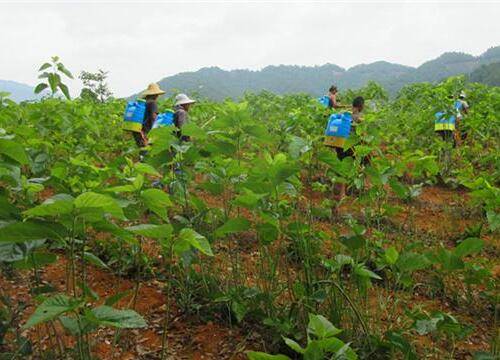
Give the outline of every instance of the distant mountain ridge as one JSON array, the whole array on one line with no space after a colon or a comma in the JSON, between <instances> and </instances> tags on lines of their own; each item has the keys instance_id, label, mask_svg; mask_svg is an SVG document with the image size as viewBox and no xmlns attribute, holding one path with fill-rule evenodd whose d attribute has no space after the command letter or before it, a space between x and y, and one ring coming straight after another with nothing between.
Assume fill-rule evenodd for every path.
<instances>
[{"instance_id":1,"label":"distant mountain ridge","mask_svg":"<svg viewBox=\"0 0 500 360\"><path fill-rule=\"evenodd\" d=\"M34 87L21 83L13 81L7 80L0 80L0 92L6 92L10 93L9 98L17 102L28 100L34 100L40 97L34 94Z\"/></svg>"},{"instance_id":2,"label":"distant mountain ridge","mask_svg":"<svg viewBox=\"0 0 500 360\"><path fill-rule=\"evenodd\" d=\"M458 52L447 52L435 59L428 61L417 67L406 66L385 61L378 61L373 63L356 65L348 69L343 68L334 64L327 64L319 66L306 66L288 65L268 66L260 70L224 70L217 67L206 67L194 72L185 72L164 78L157 83L167 92L167 96L180 92L216 100L221 100L228 97L237 98L243 95L247 91L257 92L265 90L280 94L304 92L316 96L324 94L331 84L335 84L341 89L353 89L361 87L371 80L378 82L393 94L406 84L418 82L435 82L447 77L462 74L470 74L479 67L500 61L500 45L489 49L479 56Z\"/></svg>"}]
</instances>

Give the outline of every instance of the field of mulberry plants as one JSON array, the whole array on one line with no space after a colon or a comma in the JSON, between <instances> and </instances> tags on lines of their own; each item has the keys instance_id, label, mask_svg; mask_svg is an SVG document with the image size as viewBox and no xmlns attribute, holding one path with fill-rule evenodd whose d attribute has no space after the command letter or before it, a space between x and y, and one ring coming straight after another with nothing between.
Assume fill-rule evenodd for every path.
<instances>
[{"instance_id":1,"label":"field of mulberry plants","mask_svg":"<svg viewBox=\"0 0 500 360\"><path fill-rule=\"evenodd\" d=\"M339 95L343 105L360 94L367 100L361 123L349 140L357 157L341 160L322 142L325 126L330 112L308 95L247 94L241 101L199 101L190 112L190 122L182 129L191 142L179 142L171 126L151 130L147 156L141 161L133 138L121 129L126 100L97 101L46 96L42 101L17 104L0 93L0 359L307 359L498 359L499 354L500 108L500 88L467 82L458 76L437 84L410 84L392 99L375 83ZM449 95L466 90L471 110L462 123L467 138L455 148L434 134L434 114L452 105ZM347 196L338 202L332 194L335 183L347 184ZM161 111L172 107L172 99L162 99L159 104Z\"/></svg>"}]
</instances>

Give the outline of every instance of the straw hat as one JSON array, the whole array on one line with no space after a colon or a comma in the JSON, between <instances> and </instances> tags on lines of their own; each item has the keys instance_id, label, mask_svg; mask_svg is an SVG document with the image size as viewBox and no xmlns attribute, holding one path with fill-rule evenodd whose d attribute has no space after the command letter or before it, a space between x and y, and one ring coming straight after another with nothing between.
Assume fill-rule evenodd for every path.
<instances>
[{"instance_id":1,"label":"straw hat","mask_svg":"<svg viewBox=\"0 0 500 360\"><path fill-rule=\"evenodd\" d=\"M165 94L165 91L161 90L161 89L158 84L154 83L150 83L152 84L149 84L146 90L142 92L142 96L145 97L149 95L160 95Z\"/></svg>"},{"instance_id":2,"label":"straw hat","mask_svg":"<svg viewBox=\"0 0 500 360\"><path fill-rule=\"evenodd\" d=\"M460 98L464 98L465 100L466 97L466 93L463 91L461 91L459 95Z\"/></svg>"},{"instance_id":3,"label":"straw hat","mask_svg":"<svg viewBox=\"0 0 500 360\"><path fill-rule=\"evenodd\" d=\"M196 102L195 100L191 99L185 94L181 93L182 94L178 94L175 98L175 104L176 106L180 105L191 104Z\"/></svg>"}]
</instances>

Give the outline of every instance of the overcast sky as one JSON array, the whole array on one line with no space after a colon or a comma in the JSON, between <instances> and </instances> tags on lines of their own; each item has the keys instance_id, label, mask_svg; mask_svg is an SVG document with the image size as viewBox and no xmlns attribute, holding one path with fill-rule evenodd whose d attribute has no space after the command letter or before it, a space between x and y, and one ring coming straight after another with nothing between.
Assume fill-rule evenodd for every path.
<instances>
[{"instance_id":1,"label":"overcast sky","mask_svg":"<svg viewBox=\"0 0 500 360\"><path fill-rule=\"evenodd\" d=\"M267 65L287 64L318 65L330 62L347 68L353 65L381 60L416 66L447 51L463 51L477 56L489 47L500 45L500 2L357 2L268 2L260 1L178 2L174 3L156 2L142 3L103 1L4 2L0 1L0 78L35 85L38 66L53 55L59 55L66 66L76 74L83 70L94 71L100 68L110 71L109 84L116 96L127 96L145 87L148 83L182 71L193 71L205 66L218 66L224 69L248 68L259 69ZM79 81L69 82L73 94L77 94L80 87Z\"/></svg>"}]
</instances>

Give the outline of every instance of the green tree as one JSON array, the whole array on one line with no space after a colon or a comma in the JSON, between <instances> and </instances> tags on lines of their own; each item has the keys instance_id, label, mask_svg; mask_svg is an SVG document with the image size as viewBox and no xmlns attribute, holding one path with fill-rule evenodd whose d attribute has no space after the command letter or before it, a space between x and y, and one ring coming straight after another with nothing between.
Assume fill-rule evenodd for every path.
<instances>
[{"instance_id":1,"label":"green tree","mask_svg":"<svg viewBox=\"0 0 500 360\"><path fill-rule=\"evenodd\" d=\"M109 72L100 69L95 73L84 71L82 71L78 79L82 80L84 87L81 92L80 97L86 99L92 100L94 101L105 102L112 94L106 82L106 80Z\"/></svg>"},{"instance_id":2,"label":"green tree","mask_svg":"<svg viewBox=\"0 0 500 360\"><path fill-rule=\"evenodd\" d=\"M71 73L64 65L60 60L58 56L54 56L51 58L51 62L47 62L42 65L39 69L40 74L38 78L43 80L34 89L35 94L38 94L48 88L50 88L52 98L58 93L59 89L67 99L70 99L70 96L68 88L62 81L62 76L65 76L73 80L73 76Z\"/></svg>"}]
</instances>

